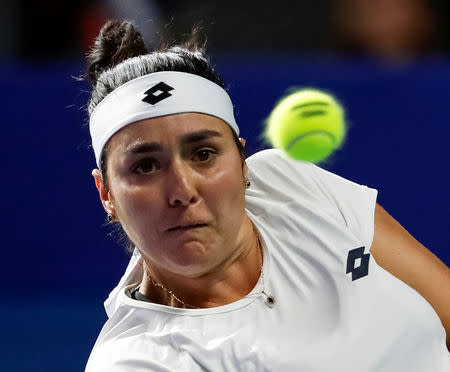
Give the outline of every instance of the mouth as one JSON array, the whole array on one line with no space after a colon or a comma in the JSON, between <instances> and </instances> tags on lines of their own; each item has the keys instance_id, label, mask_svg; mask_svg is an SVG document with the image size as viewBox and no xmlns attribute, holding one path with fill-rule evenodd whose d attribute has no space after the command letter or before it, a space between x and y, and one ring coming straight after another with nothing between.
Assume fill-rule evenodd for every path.
<instances>
[{"instance_id":1,"label":"mouth","mask_svg":"<svg viewBox=\"0 0 450 372\"><path fill-rule=\"evenodd\" d=\"M207 226L207 224L198 223L200 224L196 224L182 225L176 226L167 230L168 231L180 231L194 229Z\"/></svg>"}]
</instances>

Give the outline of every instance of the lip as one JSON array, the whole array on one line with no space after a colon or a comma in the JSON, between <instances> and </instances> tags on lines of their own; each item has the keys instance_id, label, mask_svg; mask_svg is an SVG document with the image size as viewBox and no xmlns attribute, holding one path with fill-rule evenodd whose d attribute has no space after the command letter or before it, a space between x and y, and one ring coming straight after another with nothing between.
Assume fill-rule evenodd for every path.
<instances>
[{"instance_id":1,"label":"lip","mask_svg":"<svg viewBox=\"0 0 450 372\"><path fill-rule=\"evenodd\" d=\"M193 224L188 224L178 225L167 230L168 232L177 231L184 231L199 228L207 226L207 224L205 223L191 223Z\"/></svg>"}]
</instances>

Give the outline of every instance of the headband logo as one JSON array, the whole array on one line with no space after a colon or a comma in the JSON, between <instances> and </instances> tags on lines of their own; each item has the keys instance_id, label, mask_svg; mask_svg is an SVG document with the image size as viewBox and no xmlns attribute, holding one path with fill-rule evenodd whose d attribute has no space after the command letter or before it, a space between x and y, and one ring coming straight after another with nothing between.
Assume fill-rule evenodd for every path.
<instances>
[{"instance_id":1,"label":"headband logo","mask_svg":"<svg viewBox=\"0 0 450 372\"><path fill-rule=\"evenodd\" d=\"M147 90L144 94L147 96L142 99L143 103L144 102L154 105L167 98L173 95L168 92L175 89L174 88L168 85L163 82L160 82L151 88Z\"/></svg>"}]
</instances>

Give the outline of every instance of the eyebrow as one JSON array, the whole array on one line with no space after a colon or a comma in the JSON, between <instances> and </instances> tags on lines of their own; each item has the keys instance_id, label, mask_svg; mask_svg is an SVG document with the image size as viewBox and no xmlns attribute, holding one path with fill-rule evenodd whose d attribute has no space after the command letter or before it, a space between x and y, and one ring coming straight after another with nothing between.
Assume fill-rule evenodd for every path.
<instances>
[{"instance_id":1,"label":"eyebrow","mask_svg":"<svg viewBox=\"0 0 450 372\"><path fill-rule=\"evenodd\" d=\"M222 137L222 134L216 131L212 130L203 130L199 131L187 134L181 137L180 143L183 145L190 144L197 142L198 142L214 137Z\"/></svg>"},{"instance_id":2,"label":"eyebrow","mask_svg":"<svg viewBox=\"0 0 450 372\"><path fill-rule=\"evenodd\" d=\"M216 131L212 130L201 130L199 131L190 133L185 135L181 137L180 141L181 145L191 144L205 140L214 137L222 137L222 134ZM136 154L152 152L159 152L163 151L163 146L158 142L138 142L127 147L125 151L126 154Z\"/></svg>"}]
</instances>

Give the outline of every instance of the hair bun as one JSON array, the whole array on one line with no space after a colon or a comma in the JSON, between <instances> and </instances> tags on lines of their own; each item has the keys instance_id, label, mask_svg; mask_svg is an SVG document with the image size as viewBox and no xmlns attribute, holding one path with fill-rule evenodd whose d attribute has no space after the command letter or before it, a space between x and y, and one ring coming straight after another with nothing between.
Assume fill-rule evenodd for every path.
<instances>
[{"instance_id":1,"label":"hair bun","mask_svg":"<svg viewBox=\"0 0 450 372\"><path fill-rule=\"evenodd\" d=\"M88 63L87 70L87 76L90 82L95 86L97 79L102 72L113 67L126 59L148 53L141 34L137 30L129 21L121 21L113 20L105 23L96 39L91 52L87 58Z\"/></svg>"}]
</instances>

